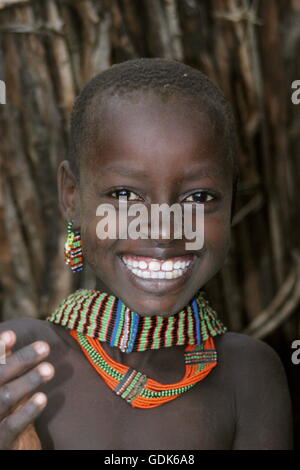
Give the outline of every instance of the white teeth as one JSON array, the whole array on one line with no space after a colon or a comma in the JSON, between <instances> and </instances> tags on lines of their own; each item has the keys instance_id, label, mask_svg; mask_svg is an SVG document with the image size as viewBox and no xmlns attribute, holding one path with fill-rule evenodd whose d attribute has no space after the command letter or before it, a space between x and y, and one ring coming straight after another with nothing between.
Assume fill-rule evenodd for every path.
<instances>
[{"instance_id":1,"label":"white teeth","mask_svg":"<svg viewBox=\"0 0 300 470\"><path fill-rule=\"evenodd\" d=\"M146 269L147 267L147 263L144 261L140 261L138 264L139 268L142 269Z\"/></svg>"},{"instance_id":2,"label":"white teeth","mask_svg":"<svg viewBox=\"0 0 300 470\"><path fill-rule=\"evenodd\" d=\"M151 261L149 264L148 269L151 271L159 271L160 269L160 263L156 261Z\"/></svg>"},{"instance_id":3,"label":"white teeth","mask_svg":"<svg viewBox=\"0 0 300 470\"><path fill-rule=\"evenodd\" d=\"M173 268L173 262L171 261L167 261L163 263L161 269L164 271L171 271Z\"/></svg>"},{"instance_id":4,"label":"white teeth","mask_svg":"<svg viewBox=\"0 0 300 470\"><path fill-rule=\"evenodd\" d=\"M138 277L142 277L142 278L146 279L150 277L150 275L149 271L137 270L137 273L135 273Z\"/></svg>"},{"instance_id":5,"label":"white teeth","mask_svg":"<svg viewBox=\"0 0 300 470\"><path fill-rule=\"evenodd\" d=\"M178 260L174 262L170 260L163 262L163 263L157 260L151 261L148 263L143 260L139 261L135 259L125 257L123 260L129 270L133 272L137 276L144 279L173 279L182 276L182 275L191 262L192 261L184 261Z\"/></svg>"}]
</instances>

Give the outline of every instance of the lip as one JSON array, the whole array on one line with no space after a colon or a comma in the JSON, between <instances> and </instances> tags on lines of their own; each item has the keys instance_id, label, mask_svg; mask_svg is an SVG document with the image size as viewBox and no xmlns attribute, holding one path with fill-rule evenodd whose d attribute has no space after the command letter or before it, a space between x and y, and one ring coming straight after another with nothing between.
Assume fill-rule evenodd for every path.
<instances>
[{"instance_id":1,"label":"lip","mask_svg":"<svg viewBox=\"0 0 300 470\"><path fill-rule=\"evenodd\" d=\"M156 259L162 261L173 258L188 258L194 256L198 256L205 250L198 251L180 252L173 249L161 249L155 248L157 249L141 249L140 251L136 250L132 251L123 251L116 254L120 257L125 256L138 257L139 259L146 258Z\"/></svg>"},{"instance_id":2,"label":"lip","mask_svg":"<svg viewBox=\"0 0 300 470\"><path fill-rule=\"evenodd\" d=\"M168 260L172 260L174 262L180 260L180 261L184 259L184 261L192 261L194 255L193 254L177 256L161 257L154 257L139 255L135 255L127 253L125 253L120 256L122 257L129 257L138 261L144 261L148 263L152 261L158 261L163 262Z\"/></svg>"},{"instance_id":3,"label":"lip","mask_svg":"<svg viewBox=\"0 0 300 470\"><path fill-rule=\"evenodd\" d=\"M152 254L150 255L125 252L118 256L122 272L127 276L132 284L139 289L143 290L148 293L161 294L173 292L183 287L190 277L194 269L195 265L199 259L199 255L193 254L172 255L168 253L168 255L164 254L159 256ZM164 261L168 259L185 258L191 259L191 262L184 272L180 277L172 279L155 279L151 278L147 279L141 278L135 275L126 265L122 259L122 256L126 256L137 257L141 260L148 260L150 259Z\"/></svg>"}]
</instances>

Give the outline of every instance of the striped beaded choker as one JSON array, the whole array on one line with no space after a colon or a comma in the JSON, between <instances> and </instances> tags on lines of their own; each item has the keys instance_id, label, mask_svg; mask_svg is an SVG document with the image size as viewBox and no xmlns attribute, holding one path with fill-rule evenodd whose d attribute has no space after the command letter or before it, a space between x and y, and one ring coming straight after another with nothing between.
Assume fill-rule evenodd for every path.
<instances>
[{"instance_id":1,"label":"striped beaded choker","mask_svg":"<svg viewBox=\"0 0 300 470\"><path fill-rule=\"evenodd\" d=\"M79 344L84 354L92 366L114 393L123 399L132 407L148 409L162 405L175 399L189 390L206 377L217 364L217 352L215 348L213 337L219 334L225 333L227 329L217 317L216 313L205 300L203 292L199 292L184 309L172 316L166 317L159 316L149 317L143 317L132 311L119 299L104 292L93 290L81 289L67 297L54 313L47 318L48 321L61 325L69 329L72 336ZM179 345L186 345L184 354L185 368L185 375L179 382L171 384L163 384L130 367L115 361L109 356L100 344L105 341L127 353L134 351L144 351L148 349L156 349Z\"/></svg>"},{"instance_id":2,"label":"striped beaded choker","mask_svg":"<svg viewBox=\"0 0 300 470\"><path fill-rule=\"evenodd\" d=\"M108 342L110 346L119 348L122 352L129 353L136 351L144 351L150 349L157 349L180 345L200 345L210 337L224 333L227 329L217 317L216 313L210 306L204 296L204 292L199 292L183 310L169 317L155 316L142 316L132 311L118 298L101 291L86 289L80 289L66 298L47 320L65 327L78 333L103 342Z\"/></svg>"}]
</instances>

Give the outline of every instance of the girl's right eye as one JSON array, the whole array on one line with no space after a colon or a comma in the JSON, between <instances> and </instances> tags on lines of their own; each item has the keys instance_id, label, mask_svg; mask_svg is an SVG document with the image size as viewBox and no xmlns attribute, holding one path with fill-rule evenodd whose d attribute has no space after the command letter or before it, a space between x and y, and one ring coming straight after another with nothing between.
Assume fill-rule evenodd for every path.
<instances>
[{"instance_id":1,"label":"girl's right eye","mask_svg":"<svg viewBox=\"0 0 300 470\"><path fill-rule=\"evenodd\" d=\"M129 201L135 200L139 200L141 199L137 194L132 191L125 189L119 189L110 193L111 196L117 199L120 199L122 196L122 199L126 198Z\"/></svg>"}]
</instances>

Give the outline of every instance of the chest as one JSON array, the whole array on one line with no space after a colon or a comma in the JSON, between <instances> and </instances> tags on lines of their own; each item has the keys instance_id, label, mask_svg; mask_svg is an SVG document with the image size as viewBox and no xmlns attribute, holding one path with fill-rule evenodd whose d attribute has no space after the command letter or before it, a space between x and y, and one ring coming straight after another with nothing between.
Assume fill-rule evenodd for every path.
<instances>
[{"instance_id":1,"label":"chest","mask_svg":"<svg viewBox=\"0 0 300 470\"><path fill-rule=\"evenodd\" d=\"M78 361L61 360L55 364L56 372L55 378L45 386L44 390L48 397L48 405L36 423L36 427L44 448L61 449L93 449L116 450L128 449L137 450L154 450L171 449L182 450L217 449L229 449L233 438L234 422L230 398L219 382L217 368L190 390L174 400L153 409L142 409L134 408L112 391L84 357ZM76 369L72 364L76 363Z\"/></svg>"}]
</instances>

